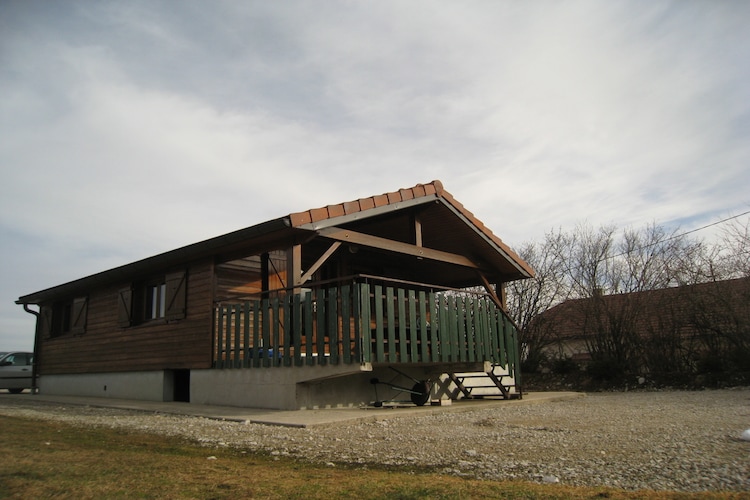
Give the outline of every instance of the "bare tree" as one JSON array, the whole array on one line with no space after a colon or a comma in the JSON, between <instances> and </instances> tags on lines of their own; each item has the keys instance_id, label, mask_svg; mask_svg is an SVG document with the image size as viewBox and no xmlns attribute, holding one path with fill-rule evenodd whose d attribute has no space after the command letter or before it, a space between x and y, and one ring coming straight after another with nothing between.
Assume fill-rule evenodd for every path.
<instances>
[{"instance_id":1,"label":"bare tree","mask_svg":"<svg viewBox=\"0 0 750 500\"><path fill-rule=\"evenodd\" d=\"M554 249L556 258L561 261L573 297L584 298L608 292L607 276L609 272L608 268L611 264L610 259L614 242L615 226L602 226L595 230L587 224L579 224L572 232L561 235Z\"/></svg>"},{"instance_id":2,"label":"bare tree","mask_svg":"<svg viewBox=\"0 0 750 500\"><path fill-rule=\"evenodd\" d=\"M750 217L744 223L738 219L734 219L723 227L721 242L722 250L721 255L721 259L726 278L745 277L750 275Z\"/></svg>"},{"instance_id":3,"label":"bare tree","mask_svg":"<svg viewBox=\"0 0 750 500\"><path fill-rule=\"evenodd\" d=\"M540 314L555 305L565 300L569 295L564 264L556 255L563 243L564 237L561 231L546 233L544 241L540 244L531 242L523 245L518 253L535 271L535 278L511 282L506 288L509 310L514 321L519 328L525 369L535 371L543 359L543 351L558 340L554 322L544 321Z\"/></svg>"},{"instance_id":4,"label":"bare tree","mask_svg":"<svg viewBox=\"0 0 750 500\"><path fill-rule=\"evenodd\" d=\"M567 246L559 257L569 259L568 269L571 285L579 297L587 299L578 302L581 333L594 360L611 364L621 371L640 371L648 368L651 350L659 348L674 348L662 338L643 336L644 325L655 312L651 306L652 297L642 292L664 288L678 283L683 264L681 259L685 252L694 249L695 243L675 230L670 232L654 223L640 229L627 228L619 236L613 226L603 226L595 230L587 226L578 226L573 234L568 236Z\"/></svg>"},{"instance_id":5,"label":"bare tree","mask_svg":"<svg viewBox=\"0 0 750 500\"><path fill-rule=\"evenodd\" d=\"M613 272L610 285L615 293L627 293L664 288L675 285L678 281L677 277L681 267L681 257L692 244L686 236L678 234L677 230L669 232L663 227L652 223L641 229L628 228L624 230L617 246L618 250L617 255L613 257Z\"/></svg>"},{"instance_id":6,"label":"bare tree","mask_svg":"<svg viewBox=\"0 0 750 500\"><path fill-rule=\"evenodd\" d=\"M554 344L561 345L563 331L583 341L594 362L614 367L613 372L689 372L695 368L695 362L700 356L731 361L733 367L750 366L750 285L738 286L730 295L719 286L711 295L696 285L743 277L750 283L750 222L735 222L724 229L723 238L713 245L652 223L642 228L628 228L621 231L609 224L596 228L581 223L568 233L560 230L547 233L542 243L526 243L518 253L537 271L536 279L512 282L507 288L509 309L520 330L527 369L535 369L548 353L555 353ZM564 311L564 328L560 317L540 314L569 299L579 299L568 302ZM682 293L650 293L677 286L684 288Z\"/></svg>"}]
</instances>

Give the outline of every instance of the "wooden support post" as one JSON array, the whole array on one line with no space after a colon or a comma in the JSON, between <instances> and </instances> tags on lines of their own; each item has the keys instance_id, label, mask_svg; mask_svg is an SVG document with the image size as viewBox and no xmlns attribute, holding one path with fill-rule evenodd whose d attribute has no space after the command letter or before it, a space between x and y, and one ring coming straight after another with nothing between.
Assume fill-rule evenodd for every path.
<instances>
[{"instance_id":1,"label":"wooden support post","mask_svg":"<svg viewBox=\"0 0 750 500\"><path fill-rule=\"evenodd\" d=\"M261 255L261 285L262 297L268 297L269 285L269 254L270 253L266 252Z\"/></svg>"},{"instance_id":2,"label":"wooden support post","mask_svg":"<svg viewBox=\"0 0 750 500\"><path fill-rule=\"evenodd\" d=\"M308 271L301 275L299 284L302 284L310 280L312 276L330 257L342 244L340 241L335 241L323 255L312 265Z\"/></svg>"},{"instance_id":3,"label":"wooden support post","mask_svg":"<svg viewBox=\"0 0 750 500\"><path fill-rule=\"evenodd\" d=\"M505 301L499 297L494 287L490 283L484 274L480 272L477 272L482 282L485 289L490 296L495 305L503 311L507 313L507 310L505 306Z\"/></svg>"},{"instance_id":4,"label":"wooden support post","mask_svg":"<svg viewBox=\"0 0 750 500\"><path fill-rule=\"evenodd\" d=\"M420 220L416 217L412 220L414 220L415 236L415 244L418 248L423 246L422 239L422 225Z\"/></svg>"},{"instance_id":5,"label":"wooden support post","mask_svg":"<svg viewBox=\"0 0 750 500\"><path fill-rule=\"evenodd\" d=\"M299 285L301 285L302 269L302 246L298 244L291 247L287 250L287 287L293 290L293 294L297 294L300 293Z\"/></svg>"}]
</instances>

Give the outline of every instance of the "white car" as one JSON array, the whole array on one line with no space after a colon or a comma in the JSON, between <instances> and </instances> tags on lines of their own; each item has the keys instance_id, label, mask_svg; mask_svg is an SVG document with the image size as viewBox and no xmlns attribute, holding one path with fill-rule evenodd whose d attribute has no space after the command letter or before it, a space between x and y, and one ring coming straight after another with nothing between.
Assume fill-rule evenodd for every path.
<instances>
[{"instance_id":1,"label":"white car","mask_svg":"<svg viewBox=\"0 0 750 500\"><path fill-rule=\"evenodd\" d=\"M16 394L20 393L27 388L32 389L32 367L34 359L33 353L27 352L0 352L0 389L6 389L11 393Z\"/></svg>"}]
</instances>

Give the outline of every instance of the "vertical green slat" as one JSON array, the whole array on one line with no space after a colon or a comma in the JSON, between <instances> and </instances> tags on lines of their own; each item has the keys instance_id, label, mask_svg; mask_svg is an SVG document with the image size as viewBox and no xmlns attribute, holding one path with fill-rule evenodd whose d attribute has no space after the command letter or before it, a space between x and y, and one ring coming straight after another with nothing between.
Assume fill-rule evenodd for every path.
<instances>
[{"instance_id":1,"label":"vertical green slat","mask_svg":"<svg viewBox=\"0 0 750 500\"><path fill-rule=\"evenodd\" d=\"M260 313L259 314L260 305L260 301L252 301L252 306L253 336L253 357L252 355L253 360L252 367L259 367L261 362L260 359L261 336Z\"/></svg>"},{"instance_id":2,"label":"vertical green slat","mask_svg":"<svg viewBox=\"0 0 750 500\"><path fill-rule=\"evenodd\" d=\"M443 327L439 323L439 314L436 306L435 295L433 291L428 294L428 305L430 313L430 339L432 358L431 360L435 362L440 361L440 353L442 349L442 345L439 344L438 339L438 331Z\"/></svg>"},{"instance_id":3,"label":"vertical green slat","mask_svg":"<svg viewBox=\"0 0 750 500\"><path fill-rule=\"evenodd\" d=\"M468 361L467 352L466 322L465 307L465 297L457 297L456 306L458 333L459 359L462 363Z\"/></svg>"},{"instance_id":4,"label":"vertical green slat","mask_svg":"<svg viewBox=\"0 0 750 500\"><path fill-rule=\"evenodd\" d=\"M337 288L330 288L328 291L328 298L326 308L328 312L328 325L327 329L328 337L328 352L329 362L335 365L339 364L339 318L338 297Z\"/></svg>"},{"instance_id":5,"label":"vertical green slat","mask_svg":"<svg viewBox=\"0 0 750 500\"><path fill-rule=\"evenodd\" d=\"M455 296L448 296L448 314L450 326L451 350L450 360L455 362L459 360L459 338L457 301Z\"/></svg>"},{"instance_id":6,"label":"vertical green slat","mask_svg":"<svg viewBox=\"0 0 750 500\"><path fill-rule=\"evenodd\" d=\"M504 330L504 336L505 350L504 357L506 365L511 363L511 356L513 352L512 334L515 328L507 317L505 317L504 320L505 325Z\"/></svg>"},{"instance_id":7,"label":"vertical green slat","mask_svg":"<svg viewBox=\"0 0 750 500\"><path fill-rule=\"evenodd\" d=\"M225 334L224 357L224 367L227 368L231 367L231 352L232 346L231 341L232 325L232 321L233 307L228 305L227 309L227 313L225 316L226 321L225 328L226 336Z\"/></svg>"},{"instance_id":8,"label":"vertical green slat","mask_svg":"<svg viewBox=\"0 0 750 500\"><path fill-rule=\"evenodd\" d=\"M250 323L248 319L249 313L248 314L249 305L246 301L242 306L243 328L243 352L241 353L242 359L242 367L249 367L249 362L248 362L251 350L250 345Z\"/></svg>"},{"instance_id":9,"label":"vertical green slat","mask_svg":"<svg viewBox=\"0 0 750 500\"><path fill-rule=\"evenodd\" d=\"M241 308L241 304L237 304L235 307L234 336L233 361L232 365L236 368L240 368L242 360L241 359L241 323L239 320Z\"/></svg>"},{"instance_id":10,"label":"vertical green slat","mask_svg":"<svg viewBox=\"0 0 750 500\"><path fill-rule=\"evenodd\" d=\"M410 338L410 362L414 363L419 361L418 340L417 331L418 333L418 327L416 309L416 299L414 290L408 290L408 302L409 320L408 322Z\"/></svg>"},{"instance_id":11,"label":"vertical green slat","mask_svg":"<svg viewBox=\"0 0 750 500\"><path fill-rule=\"evenodd\" d=\"M522 374L520 368L520 354L519 345L518 332L516 328L512 328L513 350L513 360L512 373L514 378L515 384L517 388L522 388Z\"/></svg>"},{"instance_id":12,"label":"vertical green slat","mask_svg":"<svg viewBox=\"0 0 750 500\"><path fill-rule=\"evenodd\" d=\"M288 294L282 297L283 311L284 348L283 361L284 366L291 366L292 360L291 356L292 351L297 352L297 350L294 346L293 340L292 307L292 295Z\"/></svg>"},{"instance_id":13,"label":"vertical green slat","mask_svg":"<svg viewBox=\"0 0 750 500\"><path fill-rule=\"evenodd\" d=\"M501 364L500 351L500 337L502 336L503 332L498 310L494 303L490 303L490 308L491 336L492 345L493 363L497 364Z\"/></svg>"},{"instance_id":14,"label":"vertical green slat","mask_svg":"<svg viewBox=\"0 0 750 500\"><path fill-rule=\"evenodd\" d=\"M383 316L383 310L382 285L375 285L374 288L375 310L376 336L376 353L374 362L385 362L384 347Z\"/></svg>"},{"instance_id":15,"label":"vertical green slat","mask_svg":"<svg viewBox=\"0 0 750 500\"><path fill-rule=\"evenodd\" d=\"M508 337L506 342L507 348L508 365L517 363L518 357L518 344L517 331L513 326L509 324L507 329L508 333ZM512 368L516 369L517 365Z\"/></svg>"},{"instance_id":16,"label":"vertical green slat","mask_svg":"<svg viewBox=\"0 0 750 500\"><path fill-rule=\"evenodd\" d=\"M225 312L223 306L218 306L216 310L217 317L216 318L216 328L215 351L215 361L214 366L217 368L224 368L224 361L223 363L224 356L222 356L224 343L224 322Z\"/></svg>"},{"instance_id":17,"label":"vertical green slat","mask_svg":"<svg viewBox=\"0 0 750 500\"><path fill-rule=\"evenodd\" d=\"M504 366L508 365L508 330L510 327L510 323L508 322L508 318L502 310L500 313L500 323L501 327L499 339L500 341L499 349L500 347L500 364Z\"/></svg>"},{"instance_id":18,"label":"vertical green slat","mask_svg":"<svg viewBox=\"0 0 750 500\"><path fill-rule=\"evenodd\" d=\"M326 321L326 306L325 291L323 288L319 288L316 292L316 339L317 361L319 365L325 365L327 361L325 354Z\"/></svg>"},{"instance_id":19,"label":"vertical green slat","mask_svg":"<svg viewBox=\"0 0 750 500\"><path fill-rule=\"evenodd\" d=\"M488 301L484 300L482 302L482 314L484 335L485 353L485 360L492 361L492 348L490 327L490 323Z\"/></svg>"},{"instance_id":20,"label":"vertical green slat","mask_svg":"<svg viewBox=\"0 0 750 500\"><path fill-rule=\"evenodd\" d=\"M503 359L500 354L502 351L500 346L503 342L502 338L503 334L503 324L502 311L496 306L494 302L490 302L490 317L492 320L492 353L495 363L500 364L502 363Z\"/></svg>"},{"instance_id":21,"label":"vertical green slat","mask_svg":"<svg viewBox=\"0 0 750 500\"><path fill-rule=\"evenodd\" d=\"M488 316L490 339L492 358L493 363L499 363L498 350L498 344L497 337L500 333L497 328L497 322L496 307L493 302L488 302Z\"/></svg>"},{"instance_id":22,"label":"vertical green slat","mask_svg":"<svg viewBox=\"0 0 750 500\"><path fill-rule=\"evenodd\" d=\"M352 355L352 333L351 288L347 285L343 285L341 288L341 307L342 329L341 335L342 339L342 348L343 364L350 364Z\"/></svg>"},{"instance_id":23,"label":"vertical green slat","mask_svg":"<svg viewBox=\"0 0 750 500\"><path fill-rule=\"evenodd\" d=\"M370 301L370 292L368 283L362 283L359 287L360 321L358 322L360 330L360 343L361 353L363 361L368 363L372 361L372 334L370 326L371 322Z\"/></svg>"},{"instance_id":24,"label":"vertical green slat","mask_svg":"<svg viewBox=\"0 0 750 500\"><path fill-rule=\"evenodd\" d=\"M273 324L272 331L272 339L271 346L273 349L273 365L277 366L281 366L281 360L282 352L286 350L283 340L280 333L280 319L279 321L280 303L278 297L275 297L271 302L271 316L270 320Z\"/></svg>"},{"instance_id":25,"label":"vertical green slat","mask_svg":"<svg viewBox=\"0 0 750 500\"><path fill-rule=\"evenodd\" d=\"M463 297L456 297L453 313L455 320L454 324L455 326L455 347L453 352L455 361L466 361L466 340L463 333L465 329L464 326L463 303Z\"/></svg>"},{"instance_id":26,"label":"vertical green slat","mask_svg":"<svg viewBox=\"0 0 750 500\"><path fill-rule=\"evenodd\" d=\"M213 358L213 368L221 368L220 359L221 361L221 344L223 336L223 327L222 323L223 319L222 307L217 305L214 312L215 315L214 319Z\"/></svg>"},{"instance_id":27,"label":"vertical green slat","mask_svg":"<svg viewBox=\"0 0 750 500\"><path fill-rule=\"evenodd\" d=\"M386 287L386 304L387 322L388 342L387 346L388 356L388 361L393 362L397 361L396 334L394 299L394 289L391 287Z\"/></svg>"},{"instance_id":28,"label":"vertical green slat","mask_svg":"<svg viewBox=\"0 0 750 500\"><path fill-rule=\"evenodd\" d=\"M293 311L292 309L293 322L294 356L294 361L296 366L302 366L304 362L302 358L302 343L301 341L303 329L303 306L300 294L294 294L293 299Z\"/></svg>"},{"instance_id":29,"label":"vertical green slat","mask_svg":"<svg viewBox=\"0 0 750 500\"><path fill-rule=\"evenodd\" d=\"M489 301L485 301L487 324L487 339L490 355L490 359L493 363L497 362L497 352L496 347L497 343L495 339L496 332L496 328L494 310L494 303Z\"/></svg>"},{"instance_id":30,"label":"vertical green slat","mask_svg":"<svg viewBox=\"0 0 750 500\"><path fill-rule=\"evenodd\" d=\"M225 341L224 350L224 368L232 368L232 326L234 323L234 306L228 306L226 315L227 325L225 330L227 333Z\"/></svg>"},{"instance_id":31,"label":"vertical green slat","mask_svg":"<svg viewBox=\"0 0 750 500\"><path fill-rule=\"evenodd\" d=\"M440 339L440 343L441 361L446 362L450 360L451 350L451 329L448 310L448 302L447 298L444 294L440 294L438 302L439 312L439 328L438 332Z\"/></svg>"},{"instance_id":32,"label":"vertical green slat","mask_svg":"<svg viewBox=\"0 0 750 500\"><path fill-rule=\"evenodd\" d=\"M481 318L483 326L483 331L484 335L483 339L485 356L485 360L490 361L492 360L492 350L491 337L489 316L488 305L486 300L481 300L480 304L481 306Z\"/></svg>"},{"instance_id":33,"label":"vertical green slat","mask_svg":"<svg viewBox=\"0 0 750 500\"><path fill-rule=\"evenodd\" d=\"M339 354L340 338L338 324L339 320L338 307L338 296L336 288L330 288L328 291L328 303L327 307L328 313L328 326L329 348L330 364L339 364ZM347 319L342 316L342 326L344 321Z\"/></svg>"},{"instance_id":34,"label":"vertical green slat","mask_svg":"<svg viewBox=\"0 0 750 500\"><path fill-rule=\"evenodd\" d=\"M272 347L270 335L270 326L271 316L269 313L269 300L266 298L262 300L260 314L262 323L262 342L263 346L262 357L262 365L265 367L269 367L271 362L271 356L269 355L269 351Z\"/></svg>"},{"instance_id":35,"label":"vertical green slat","mask_svg":"<svg viewBox=\"0 0 750 500\"><path fill-rule=\"evenodd\" d=\"M477 361L485 361L484 352L484 335L482 331L482 322L480 316L479 298L474 298L474 315L472 319L474 323L474 346L476 349L477 357Z\"/></svg>"},{"instance_id":36,"label":"vertical green slat","mask_svg":"<svg viewBox=\"0 0 750 500\"><path fill-rule=\"evenodd\" d=\"M466 333L466 346L469 362L473 362L476 360L475 339L475 327L473 319L474 302L475 298L473 297L466 297L464 304L464 317Z\"/></svg>"},{"instance_id":37,"label":"vertical green slat","mask_svg":"<svg viewBox=\"0 0 750 500\"><path fill-rule=\"evenodd\" d=\"M397 291L397 306L399 322L398 324L399 344L399 360L402 362L408 362L408 353L407 355L408 344L406 308L405 297L405 291L400 288Z\"/></svg>"},{"instance_id":38,"label":"vertical green slat","mask_svg":"<svg viewBox=\"0 0 750 500\"><path fill-rule=\"evenodd\" d=\"M503 340L504 331L503 324L503 312L492 303L491 310L492 329L493 337L492 339L493 343L493 347L494 363L501 365L503 364L502 352L504 343Z\"/></svg>"},{"instance_id":39,"label":"vertical green slat","mask_svg":"<svg viewBox=\"0 0 750 500\"><path fill-rule=\"evenodd\" d=\"M306 365L313 365L315 361L313 354L314 352L314 345L313 341L314 333L314 313L312 305L312 292L305 294L304 305L304 319L305 325L304 329L306 338Z\"/></svg>"},{"instance_id":40,"label":"vertical green slat","mask_svg":"<svg viewBox=\"0 0 750 500\"><path fill-rule=\"evenodd\" d=\"M497 322L497 332L496 336L497 340L497 355L498 363L502 364L504 359L505 345L504 339L505 323L505 313L500 308L496 308Z\"/></svg>"},{"instance_id":41,"label":"vertical green slat","mask_svg":"<svg viewBox=\"0 0 750 500\"><path fill-rule=\"evenodd\" d=\"M431 346L429 340L427 329L427 301L425 291L419 291L418 297L419 309L420 311L419 324L421 355L420 362L430 362L430 350Z\"/></svg>"}]
</instances>

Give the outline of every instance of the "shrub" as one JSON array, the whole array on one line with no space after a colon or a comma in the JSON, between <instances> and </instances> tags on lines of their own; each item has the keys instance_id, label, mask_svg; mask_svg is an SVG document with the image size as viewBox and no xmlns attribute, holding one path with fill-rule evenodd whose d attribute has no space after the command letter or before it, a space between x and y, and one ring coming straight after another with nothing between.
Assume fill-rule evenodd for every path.
<instances>
[{"instance_id":1,"label":"shrub","mask_svg":"<svg viewBox=\"0 0 750 500\"><path fill-rule=\"evenodd\" d=\"M553 360L551 364L551 370L553 373L563 375L573 373L579 371L579 365L570 357L560 357Z\"/></svg>"},{"instance_id":2,"label":"shrub","mask_svg":"<svg viewBox=\"0 0 750 500\"><path fill-rule=\"evenodd\" d=\"M626 370L622 365L614 360L608 359L604 359L592 360L587 367L587 372L594 380L603 381L615 381L624 377Z\"/></svg>"}]
</instances>

